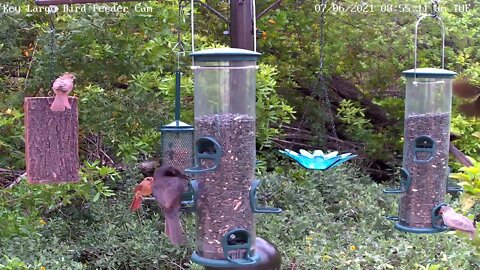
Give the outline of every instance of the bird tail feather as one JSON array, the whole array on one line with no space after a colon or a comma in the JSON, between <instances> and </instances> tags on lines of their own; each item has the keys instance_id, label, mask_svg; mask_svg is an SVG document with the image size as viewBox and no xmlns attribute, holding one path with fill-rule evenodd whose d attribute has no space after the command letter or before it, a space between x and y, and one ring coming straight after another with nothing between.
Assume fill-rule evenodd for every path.
<instances>
[{"instance_id":1,"label":"bird tail feather","mask_svg":"<svg viewBox=\"0 0 480 270\"><path fill-rule=\"evenodd\" d=\"M61 96L56 96L50 108L52 112L53 111L56 112L61 111L65 111L65 102ZM68 104L68 99L67 102Z\"/></svg>"},{"instance_id":2,"label":"bird tail feather","mask_svg":"<svg viewBox=\"0 0 480 270\"><path fill-rule=\"evenodd\" d=\"M185 243L185 240L183 234L183 229L179 216L178 212L176 216L165 215L165 232L166 234L169 238L172 244L177 245L181 245Z\"/></svg>"},{"instance_id":3,"label":"bird tail feather","mask_svg":"<svg viewBox=\"0 0 480 270\"><path fill-rule=\"evenodd\" d=\"M143 197L139 195L135 195L134 199L132 201L130 206L130 210L133 212L139 209L140 207L141 209L142 198Z\"/></svg>"},{"instance_id":4,"label":"bird tail feather","mask_svg":"<svg viewBox=\"0 0 480 270\"><path fill-rule=\"evenodd\" d=\"M68 97L64 100L64 105L67 109L71 109L71 107Z\"/></svg>"}]
</instances>

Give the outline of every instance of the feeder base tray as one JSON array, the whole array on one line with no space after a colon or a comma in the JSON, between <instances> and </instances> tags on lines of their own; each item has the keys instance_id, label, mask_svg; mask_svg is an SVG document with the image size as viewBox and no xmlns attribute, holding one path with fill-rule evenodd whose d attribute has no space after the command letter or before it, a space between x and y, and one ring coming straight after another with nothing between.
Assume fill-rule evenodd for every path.
<instances>
[{"instance_id":1,"label":"feeder base tray","mask_svg":"<svg viewBox=\"0 0 480 270\"><path fill-rule=\"evenodd\" d=\"M421 234L427 234L444 232L449 230L448 228L440 227L421 228L415 227L411 227L403 225L399 224L401 223L396 222L394 226L397 230L405 232Z\"/></svg>"},{"instance_id":2,"label":"feeder base tray","mask_svg":"<svg viewBox=\"0 0 480 270\"><path fill-rule=\"evenodd\" d=\"M232 268L237 267L235 268L246 267L250 267L259 263L260 263L260 254L257 253L251 257L252 261L253 262L243 263L242 265L242 262L237 263L227 260L222 260L210 259L202 257L195 251L194 251L191 258L194 263L208 267L223 268Z\"/></svg>"}]
</instances>

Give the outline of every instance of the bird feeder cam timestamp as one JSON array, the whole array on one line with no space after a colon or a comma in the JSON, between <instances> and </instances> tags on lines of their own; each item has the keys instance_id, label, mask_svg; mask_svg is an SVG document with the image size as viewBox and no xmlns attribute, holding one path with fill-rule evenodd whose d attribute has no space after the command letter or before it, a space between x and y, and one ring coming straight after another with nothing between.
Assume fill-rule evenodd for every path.
<instances>
[{"instance_id":1,"label":"bird feeder cam timestamp","mask_svg":"<svg viewBox=\"0 0 480 270\"><path fill-rule=\"evenodd\" d=\"M365 2L356 4L334 3L335 2L327 4L319 4L321 3L315 5L315 11L321 13L327 12L334 13L374 13L378 12L385 13L427 13L432 10L432 5L428 4L388 4L388 3L377 5L365 3ZM435 12L449 11L458 12L468 12L471 8L471 4L455 4L451 7L447 6L439 7L440 6L433 7L436 9Z\"/></svg>"}]
</instances>

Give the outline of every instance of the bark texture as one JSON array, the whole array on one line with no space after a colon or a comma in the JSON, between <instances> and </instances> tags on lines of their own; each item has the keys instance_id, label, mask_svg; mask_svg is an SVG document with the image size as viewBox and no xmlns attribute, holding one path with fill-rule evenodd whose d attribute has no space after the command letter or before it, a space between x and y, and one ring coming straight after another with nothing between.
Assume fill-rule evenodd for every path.
<instances>
[{"instance_id":1,"label":"bark texture","mask_svg":"<svg viewBox=\"0 0 480 270\"><path fill-rule=\"evenodd\" d=\"M27 178L29 183L44 183L42 184L77 182L80 178L79 173L78 132L78 103L76 97L69 97L69 101L73 109L67 109L63 112L51 112L50 107L54 99L53 97L27 97L24 104L25 118L25 146L26 156Z\"/></svg>"}]
</instances>

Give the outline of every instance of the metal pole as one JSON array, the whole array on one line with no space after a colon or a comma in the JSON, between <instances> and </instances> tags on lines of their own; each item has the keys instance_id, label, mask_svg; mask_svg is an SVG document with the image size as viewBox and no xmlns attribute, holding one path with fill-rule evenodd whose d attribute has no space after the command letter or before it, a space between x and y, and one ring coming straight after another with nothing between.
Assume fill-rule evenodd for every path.
<instances>
[{"instance_id":1,"label":"metal pole","mask_svg":"<svg viewBox=\"0 0 480 270\"><path fill-rule=\"evenodd\" d=\"M252 4L252 0L230 0L230 9L231 13L230 20L230 42L232 48L238 48L250 50L254 50L254 42Z\"/></svg>"},{"instance_id":2,"label":"metal pole","mask_svg":"<svg viewBox=\"0 0 480 270\"><path fill-rule=\"evenodd\" d=\"M86 4L105 3L128 2L145 1L149 1L147 0L37 0L34 2L38 5L42 6L51 5L72 4Z\"/></svg>"},{"instance_id":3,"label":"metal pole","mask_svg":"<svg viewBox=\"0 0 480 270\"><path fill-rule=\"evenodd\" d=\"M180 117L180 95L181 77L181 72L180 70L176 70L175 75L176 73L176 87L175 106L175 119L177 126L179 125Z\"/></svg>"}]
</instances>

